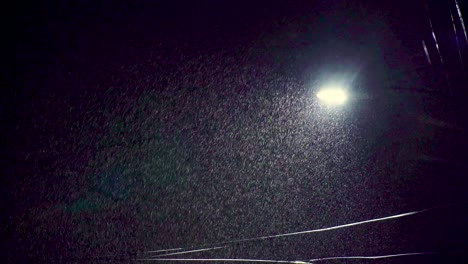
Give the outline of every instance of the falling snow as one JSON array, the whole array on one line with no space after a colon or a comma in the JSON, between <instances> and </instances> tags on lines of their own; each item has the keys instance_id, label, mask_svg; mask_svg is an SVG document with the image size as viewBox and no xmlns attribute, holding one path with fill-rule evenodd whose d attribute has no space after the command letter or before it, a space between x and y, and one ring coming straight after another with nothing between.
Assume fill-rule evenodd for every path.
<instances>
[{"instance_id":1,"label":"falling snow","mask_svg":"<svg viewBox=\"0 0 468 264\"><path fill-rule=\"evenodd\" d=\"M12 144L8 166L12 179L5 181L12 190L4 193L10 215L0 218L10 232L4 244L15 248L8 257L15 262L90 262L94 260L126 263L140 259L166 261L181 256L187 261L224 262L311 263L342 259L407 260L412 263L434 259L434 252L458 257L466 244L458 243L468 231L459 229L466 220L466 206L467 195L463 187L466 170L466 125L455 103L439 94L439 86L422 88L428 80L407 69L417 68L413 61L437 61L445 41L431 43L432 32L422 40L418 37L402 40L418 27L395 25L392 16L401 16L399 7L375 4L318 1L317 5L303 4L273 7L262 16L214 26L203 20L194 22L188 13L180 28L167 17L168 29L157 26L159 21L137 4L128 6L115 24L80 25L80 16L70 18L68 27L77 29L76 36L51 28L51 39L61 35L57 51L37 40L46 49L31 68L22 69L18 85L28 87L12 96L16 114L6 133ZM325 105L317 96L323 81L334 76L350 81L345 104ZM429 27L427 17L422 17L428 31L438 31L437 26ZM452 17L462 17L458 3ZM411 50L422 42L425 50ZM451 84L452 93L459 91L456 84ZM29 50L25 43L20 49Z\"/></svg>"}]
</instances>

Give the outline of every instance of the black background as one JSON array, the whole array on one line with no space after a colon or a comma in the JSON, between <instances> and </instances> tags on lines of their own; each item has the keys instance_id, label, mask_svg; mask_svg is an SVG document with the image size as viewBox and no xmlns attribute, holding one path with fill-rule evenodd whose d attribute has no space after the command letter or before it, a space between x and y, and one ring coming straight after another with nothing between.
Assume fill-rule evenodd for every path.
<instances>
[{"instance_id":1,"label":"black background","mask_svg":"<svg viewBox=\"0 0 468 264\"><path fill-rule=\"evenodd\" d=\"M378 263L465 263L467 250L466 209L466 111L467 87L446 1L428 1L430 15L445 64L441 66L431 33L423 1L329 1L76 1L25 1L2 9L2 98L1 103L2 141L1 160L2 164L1 197L2 256L6 263L53 263L132 262L149 250L194 246L222 241L319 228L451 204L457 204L406 218L324 233L240 244L228 249L189 255L199 257L304 260L320 257L354 255L383 255L410 252L436 251L434 255L371 261ZM365 98L353 101L343 109L330 114L311 103L318 81L322 76L343 73L354 75L353 91ZM468 51L460 25L457 20L459 45L466 66ZM434 67L428 65L421 43L423 39L428 47ZM461 13L467 14L464 1Z\"/></svg>"}]
</instances>

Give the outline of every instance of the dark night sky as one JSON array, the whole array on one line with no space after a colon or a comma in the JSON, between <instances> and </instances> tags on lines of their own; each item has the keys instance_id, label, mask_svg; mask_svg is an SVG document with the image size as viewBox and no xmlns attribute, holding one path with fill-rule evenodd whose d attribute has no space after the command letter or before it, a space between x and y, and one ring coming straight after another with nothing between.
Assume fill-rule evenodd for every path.
<instances>
[{"instance_id":1,"label":"dark night sky","mask_svg":"<svg viewBox=\"0 0 468 264\"><path fill-rule=\"evenodd\" d=\"M354 260L345 263L466 263L468 246L466 202L467 132L465 109L468 95L446 1L427 1L449 79L448 85L432 39L423 1L238 1L83 1L26 1L3 11L2 32L6 39L1 54L2 99L0 113L2 124L2 176L0 186L1 258L8 263L136 263L135 258L153 256L145 251L183 247L192 250L220 242L328 227L436 207L442 207L411 216L325 232L232 244L229 248L174 256L192 258L240 258L290 260L305 260L331 256L386 255L416 252L438 252L434 254L375 260ZM323 106L314 96L321 83L331 78L344 78L349 82L352 100L337 108ZM468 47L457 19L458 34L463 61L467 65ZM420 41L426 41L434 66L430 68ZM462 2L462 11L467 19L467 5Z\"/></svg>"}]
</instances>

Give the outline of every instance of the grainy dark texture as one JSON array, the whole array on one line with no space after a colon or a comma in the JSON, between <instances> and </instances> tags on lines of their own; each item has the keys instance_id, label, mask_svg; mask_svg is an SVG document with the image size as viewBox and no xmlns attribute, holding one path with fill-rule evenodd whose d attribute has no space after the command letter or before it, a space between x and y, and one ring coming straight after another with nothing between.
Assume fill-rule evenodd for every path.
<instances>
[{"instance_id":1,"label":"grainy dark texture","mask_svg":"<svg viewBox=\"0 0 468 264\"><path fill-rule=\"evenodd\" d=\"M8 40L2 54L3 94L2 98L1 199L2 257L6 263L131 263L151 250L196 246L224 241L327 227L466 201L467 151L466 82L463 78L448 11L441 1L429 1L431 16L444 58L454 96L450 97L443 69L437 59L424 6L420 1L321 1L236 2L202 1L43 1L19 3L14 10L5 10L3 28ZM436 250L436 255L375 260L371 263L461 263L467 260L466 205L457 205L402 218L321 233L243 243L224 249L183 255L195 258L245 258L303 260L329 256L382 255ZM340 108L325 107L314 97L320 82L335 75L349 77L353 99ZM421 43L425 39L435 62L433 71L427 64ZM461 50L467 64L467 43L461 42Z\"/></svg>"}]
</instances>

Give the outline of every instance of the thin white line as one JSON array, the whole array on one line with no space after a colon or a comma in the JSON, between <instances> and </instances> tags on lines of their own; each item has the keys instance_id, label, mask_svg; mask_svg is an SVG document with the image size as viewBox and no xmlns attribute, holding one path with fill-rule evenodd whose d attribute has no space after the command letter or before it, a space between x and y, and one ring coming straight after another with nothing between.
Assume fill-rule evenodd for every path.
<instances>
[{"instance_id":1,"label":"thin white line","mask_svg":"<svg viewBox=\"0 0 468 264\"><path fill-rule=\"evenodd\" d=\"M425 5L427 13L429 20L430 27L432 32L432 36L435 43L435 46L439 56L439 58L443 67L449 91L451 96L453 96L453 94L450 82L447 71L439 46L433 27L429 8L426 2L425 1Z\"/></svg>"},{"instance_id":2,"label":"thin white line","mask_svg":"<svg viewBox=\"0 0 468 264\"><path fill-rule=\"evenodd\" d=\"M295 261L273 260L251 259L225 259L221 258L217 259L195 259L191 258L183 259L178 258L172 259L163 259L157 258L153 259L149 258L144 258L146 259L136 259L139 261L183 261L204 262L216 262L214 261L221 262L246 262L267 263L278 263L299 264L310 264L309 262L303 261Z\"/></svg>"},{"instance_id":3,"label":"thin white line","mask_svg":"<svg viewBox=\"0 0 468 264\"><path fill-rule=\"evenodd\" d=\"M154 256L152 257L159 257L170 256L186 254L198 252L208 251L213 250L225 248L228 246L217 246L219 247L215 247L207 248L197 249L185 251L176 252L172 253L162 254Z\"/></svg>"},{"instance_id":4,"label":"thin white line","mask_svg":"<svg viewBox=\"0 0 468 264\"><path fill-rule=\"evenodd\" d=\"M370 256L348 256L336 257L332 257L318 258L309 260L309 262L314 262L330 260L347 259L377 259L388 258L399 257L408 256L419 255L434 254L437 252L417 252L415 253L410 253L394 254L390 255Z\"/></svg>"},{"instance_id":5,"label":"thin white line","mask_svg":"<svg viewBox=\"0 0 468 264\"><path fill-rule=\"evenodd\" d=\"M164 249L152 251L147 251L144 253L156 253L163 252L174 251L183 250L183 248L175 248L171 249Z\"/></svg>"},{"instance_id":6,"label":"thin white line","mask_svg":"<svg viewBox=\"0 0 468 264\"><path fill-rule=\"evenodd\" d=\"M450 0L448 0L447 3L448 3L448 7L450 12L450 16L452 21L453 28L455 36L455 39L457 44L458 52L462 68L465 79L466 79L466 71L464 65L463 59L461 51L458 37L457 33L457 29L455 23L455 22L452 11L450 3Z\"/></svg>"},{"instance_id":7,"label":"thin white line","mask_svg":"<svg viewBox=\"0 0 468 264\"><path fill-rule=\"evenodd\" d=\"M260 237L244 239L228 241L216 243L217 245L224 244L232 244L242 242L247 242L275 238L313 233L322 232L344 228L375 222L383 221L412 215L421 213L432 209L423 209L425 210L416 211L395 215L379 218L367 220L351 223L335 226L317 229L296 232L280 234ZM170 255L178 255L191 253L201 251L205 251L228 247L228 246L224 246L220 247L216 247L199 249L185 251L159 255L153 257L167 256Z\"/></svg>"},{"instance_id":8,"label":"thin white line","mask_svg":"<svg viewBox=\"0 0 468 264\"><path fill-rule=\"evenodd\" d=\"M294 261L274 260L252 259L226 259L222 258L204 259L187 258L183 259L179 258L168 258L164 259L160 258L147 258L137 259L137 261L181 261L204 262L241 262L264 263L277 263L300 264L309 264L313 262L332 260L345 259L378 259L400 257L421 255L434 254L437 252L418 252L414 253L406 253L386 255L372 256L351 256L331 257L317 258L306 261Z\"/></svg>"},{"instance_id":9,"label":"thin white line","mask_svg":"<svg viewBox=\"0 0 468 264\"><path fill-rule=\"evenodd\" d=\"M463 18L461 12L458 2L458 0L455 0L456 7L459 17L461 23L465 38L466 42L467 46L468 44L468 37L465 27Z\"/></svg>"},{"instance_id":10,"label":"thin white line","mask_svg":"<svg viewBox=\"0 0 468 264\"><path fill-rule=\"evenodd\" d=\"M463 203L449 204L420 210L384 217L361 221L340 225L310 230L288 233L266 236L251 238L226 241L208 244L200 245L205 247L210 246L216 246L216 247L197 249L192 246L193 250L177 252L170 254L184 254L198 251L199 250L207 251L222 248L227 248L229 244L233 244L243 242L247 242L256 241L274 238L305 234L321 232L339 229L349 227L370 223L388 220L399 218L422 213L428 211L444 208L455 206L466 205L468 202L461 202ZM148 251L144 253L150 253L155 251ZM159 255L155 257L163 256L164 255ZM219 246L223 244L225 246ZM164 251L163 249L159 251Z\"/></svg>"},{"instance_id":11,"label":"thin white line","mask_svg":"<svg viewBox=\"0 0 468 264\"><path fill-rule=\"evenodd\" d=\"M432 66L432 64L428 50L424 41L423 39L422 41L423 49L424 49L426 57L428 61L430 66Z\"/></svg>"},{"instance_id":12,"label":"thin white line","mask_svg":"<svg viewBox=\"0 0 468 264\"><path fill-rule=\"evenodd\" d=\"M415 211L396 215L385 217L367 220L352 223L335 226L325 228L310 230L297 232L282 234L263 237L262 238L262 239L273 238L297 235L306 234L334 230L348 227L360 225L375 222L388 220L403 217L420 213L421 213L430 209L424 209L426 210Z\"/></svg>"}]
</instances>

